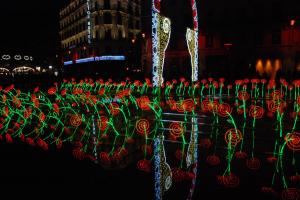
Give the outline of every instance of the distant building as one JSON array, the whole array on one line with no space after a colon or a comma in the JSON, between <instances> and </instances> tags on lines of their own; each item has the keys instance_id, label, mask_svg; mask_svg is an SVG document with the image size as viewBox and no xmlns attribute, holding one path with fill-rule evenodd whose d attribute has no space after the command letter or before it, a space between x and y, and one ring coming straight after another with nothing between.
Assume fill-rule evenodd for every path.
<instances>
[{"instance_id":1,"label":"distant building","mask_svg":"<svg viewBox=\"0 0 300 200\"><path fill-rule=\"evenodd\" d=\"M64 7L60 12L60 30L61 44L64 62L70 62L86 58L102 56L112 56L116 55L121 56L130 57L132 45L134 43L137 36L141 31L141 0L70 0L69 4ZM105 57L108 58L115 58L111 57Z\"/></svg>"}]
</instances>

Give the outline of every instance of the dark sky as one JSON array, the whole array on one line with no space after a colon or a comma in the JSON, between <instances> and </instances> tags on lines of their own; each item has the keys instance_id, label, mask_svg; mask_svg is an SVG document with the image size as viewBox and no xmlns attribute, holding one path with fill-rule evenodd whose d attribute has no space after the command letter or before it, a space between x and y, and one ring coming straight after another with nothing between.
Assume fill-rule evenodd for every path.
<instances>
[{"instance_id":1,"label":"dark sky","mask_svg":"<svg viewBox=\"0 0 300 200\"><path fill-rule=\"evenodd\" d=\"M49 55L51 56L55 55L56 47L58 44L58 18L59 8L64 4L66 0L39 0L41 1L33 0L6 0L1 3L0 22L1 26L0 51L4 53L10 53L31 54L36 57L45 57Z\"/></svg>"},{"instance_id":2,"label":"dark sky","mask_svg":"<svg viewBox=\"0 0 300 200\"><path fill-rule=\"evenodd\" d=\"M0 13L0 27L1 25L0 50L1 53L10 53L31 54L36 57L44 58L50 56L55 56L58 45L59 47L58 26L59 26L58 17L59 9L69 0L6 0L1 2ZM277 15L282 19L286 21L291 18L295 18L300 22L300 0L211 0L197 0L200 20L200 28L208 26L219 28L226 27L226 29L232 29L238 27L245 27L249 30L255 29L258 24L265 26L273 23L277 23L276 19ZM170 4L167 6L174 18L171 18L175 24L179 24L181 17L189 18L189 13L184 12L179 4L175 3L183 1L188 2L190 0L169 0ZM177 25L179 32L182 32L180 28L182 25ZM279 14L276 10L281 10ZM144 1L152 1L150 0L141 0ZM183 24L182 28L186 28ZM166 0L165 4L169 2ZM250 27L254 24L254 27Z\"/></svg>"}]
</instances>

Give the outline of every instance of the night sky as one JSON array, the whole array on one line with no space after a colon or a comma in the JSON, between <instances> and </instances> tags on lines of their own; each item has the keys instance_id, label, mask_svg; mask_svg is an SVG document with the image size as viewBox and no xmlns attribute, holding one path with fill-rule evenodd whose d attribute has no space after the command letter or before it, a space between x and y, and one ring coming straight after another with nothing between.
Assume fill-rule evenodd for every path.
<instances>
[{"instance_id":1,"label":"night sky","mask_svg":"<svg viewBox=\"0 0 300 200\"><path fill-rule=\"evenodd\" d=\"M1 53L11 53L30 54L36 57L44 58L55 55L57 47L59 44L58 39L59 41L58 29L59 25L58 20L59 8L64 4L66 0L44 0L40 1L32 0L17 0L9 1L11 0L1 2L0 22L1 26L0 49Z\"/></svg>"},{"instance_id":2,"label":"night sky","mask_svg":"<svg viewBox=\"0 0 300 200\"><path fill-rule=\"evenodd\" d=\"M10 53L31 54L35 57L45 58L55 56L59 48L59 36L58 32L59 22L58 18L59 10L69 0L44 0L40 1L34 0L6 0L1 3L0 22L1 26L0 49L1 53ZM294 18L299 19L300 7L300 1L296 0L233 0L228 1L220 0L198 0L199 17L200 23L200 28L209 28L224 30L240 29L240 27L245 27L247 31L256 29L258 25L265 26L284 20L287 24L289 19ZM178 21L183 17L189 16L189 13L181 10L181 15L178 15L178 2L189 2L189 0L171 0L166 9L169 10L171 17L173 14L173 24L177 24L175 28L180 32L185 29L185 25L178 25ZM283 11L277 12L280 8ZM164 2L168 5L168 0ZM151 1L149 0L141 0L144 1Z\"/></svg>"}]
</instances>

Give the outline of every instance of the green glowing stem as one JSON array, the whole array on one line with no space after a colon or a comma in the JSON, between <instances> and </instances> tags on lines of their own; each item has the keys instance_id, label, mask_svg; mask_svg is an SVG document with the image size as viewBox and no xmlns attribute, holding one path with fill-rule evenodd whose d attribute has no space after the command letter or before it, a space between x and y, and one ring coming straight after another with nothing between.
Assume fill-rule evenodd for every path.
<instances>
[{"instance_id":1,"label":"green glowing stem","mask_svg":"<svg viewBox=\"0 0 300 200\"><path fill-rule=\"evenodd\" d=\"M201 92L200 93L202 97L203 95L203 91L205 88L204 83L201 88Z\"/></svg>"},{"instance_id":2,"label":"green glowing stem","mask_svg":"<svg viewBox=\"0 0 300 200\"><path fill-rule=\"evenodd\" d=\"M244 138L246 125L246 121L245 120L243 125L242 132L242 137ZM243 139L242 139L240 147L240 153L242 151L244 144L244 139Z\"/></svg>"},{"instance_id":3,"label":"green glowing stem","mask_svg":"<svg viewBox=\"0 0 300 200\"><path fill-rule=\"evenodd\" d=\"M298 114L300 111L300 106L299 108L296 104L296 116L295 117L293 126L292 131L294 132L296 128L296 126L298 119Z\"/></svg>"},{"instance_id":4,"label":"green glowing stem","mask_svg":"<svg viewBox=\"0 0 300 200\"><path fill-rule=\"evenodd\" d=\"M286 180L284 173L283 162L283 152L286 145L286 141L279 150L280 149L279 155L280 165L282 172L282 179L284 186L285 189L288 188Z\"/></svg>"}]
</instances>

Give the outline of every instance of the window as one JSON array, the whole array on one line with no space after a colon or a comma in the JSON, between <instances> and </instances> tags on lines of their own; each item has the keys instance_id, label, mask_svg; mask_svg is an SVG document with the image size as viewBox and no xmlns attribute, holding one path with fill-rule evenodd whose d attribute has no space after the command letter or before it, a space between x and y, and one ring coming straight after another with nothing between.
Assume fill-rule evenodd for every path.
<instances>
[{"instance_id":1,"label":"window","mask_svg":"<svg viewBox=\"0 0 300 200\"><path fill-rule=\"evenodd\" d=\"M105 13L104 14L104 24L111 24L112 22L111 14L107 12Z\"/></svg>"},{"instance_id":2,"label":"window","mask_svg":"<svg viewBox=\"0 0 300 200\"><path fill-rule=\"evenodd\" d=\"M111 30L109 29L110 30L106 30L105 35L105 40L110 40L111 38Z\"/></svg>"},{"instance_id":3,"label":"window","mask_svg":"<svg viewBox=\"0 0 300 200\"><path fill-rule=\"evenodd\" d=\"M133 10L132 7L130 3L128 3L128 9L127 7L128 14L132 15L133 14Z\"/></svg>"},{"instance_id":4,"label":"window","mask_svg":"<svg viewBox=\"0 0 300 200\"><path fill-rule=\"evenodd\" d=\"M99 19L97 15L95 17L95 25L99 25Z\"/></svg>"},{"instance_id":5,"label":"window","mask_svg":"<svg viewBox=\"0 0 300 200\"><path fill-rule=\"evenodd\" d=\"M95 10L98 10L99 8L97 0L95 3Z\"/></svg>"},{"instance_id":6,"label":"window","mask_svg":"<svg viewBox=\"0 0 300 200\"><path fill-rule=\"evenodd\" d=\"M109 10L110 8L110 0L105 0L104 3L104 9Z\"/></svg>"},{"instance_id":7,"label":"window","mask_svg":"<svg viewBox=\"0 0 300 200\"><path fill-rule=\"evenodd\" d=\"M117 16L117 24L122 25L122 16L118 11Z\"/></svg>"},{"instance_id":8,"label":"window","mask_svg":"<svg viewBox=\"0 0 300 200\"><path fill-rule=\"evenodd\" d=\"M119 1L118 0L117 6L117 10L120 11L122 10L121 2Z\"/></svg>"},{"instance_id":9,"label":"window","mask_svg":"<svg viewBox=\"0 0 300 200\"><path fill-rule=\"evenodd\" d=\"M136 16L140 16L139 8L140 7L136 6L135 13Z\"/></svg>"},{"instance_id":10,"label":"window","mask_svg":"<svg viewBox=\"0 0 300 200\"><path fill-rule=\"evenodd\" d=\"M119 30L119 39L123 39L123 31L121 30Z\"/></svg>"},{"instance_id":11,"label":"window","mask_svg":"<svg viewBox=\"0 0 300 200\"><path fill-rule=\"evenodd\" d=\"M136 26L135 27L136 29L140 29L140 23L138 19L136 22Z\"/></svg>"},{"instance_id":12,"label":"window","mask_svg":"<svg viewBox=\"0 0 300 200\"><path fill-rule=\"evenodd\" d=\"M132 29L133 29L133 18L131 16L129 19L129 28Z\"/></svg>"}]
</instances>

